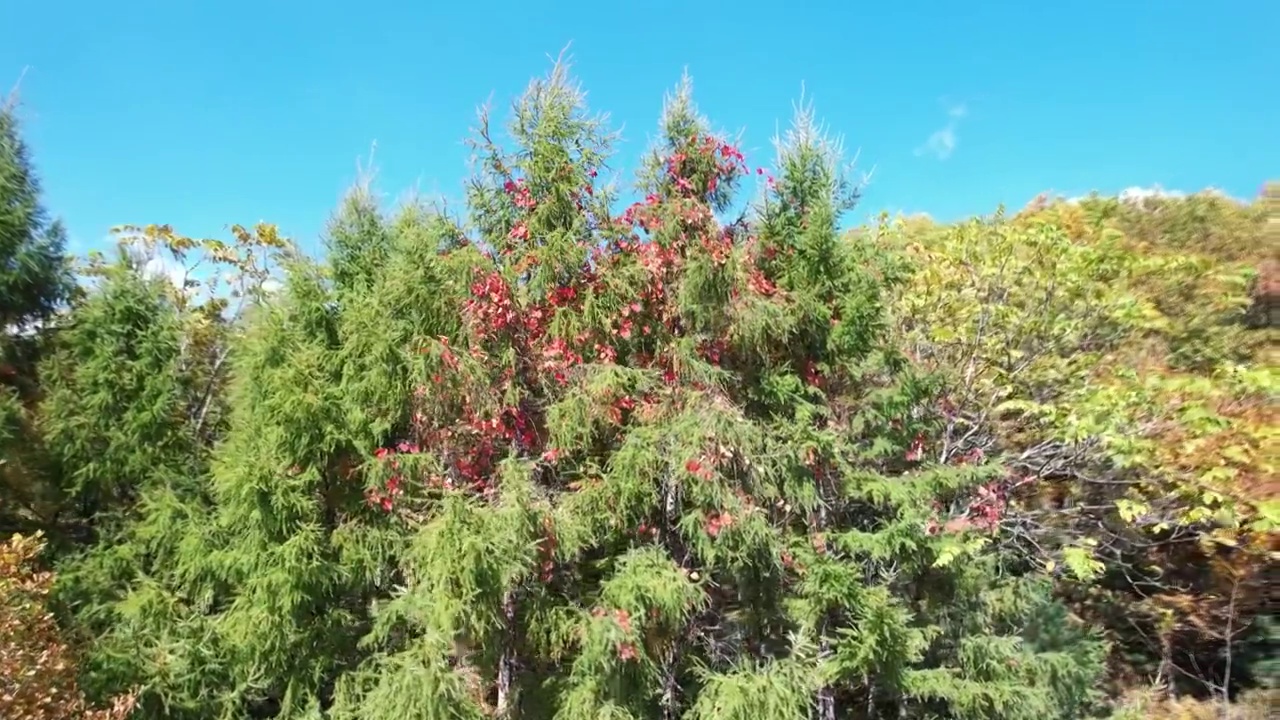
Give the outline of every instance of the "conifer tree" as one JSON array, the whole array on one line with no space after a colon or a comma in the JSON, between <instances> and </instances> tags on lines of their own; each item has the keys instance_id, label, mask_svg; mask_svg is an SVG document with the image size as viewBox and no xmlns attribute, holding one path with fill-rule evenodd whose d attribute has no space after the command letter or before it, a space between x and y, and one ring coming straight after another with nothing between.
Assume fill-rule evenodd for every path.
<instances>
[{"instance_id":1,"label":"conifer tree","mask_svg":"<svg viewBox=\"0 0 1280 720\"><path fill-rule=\"evenodd\" d=\"M128 630L139 599L123 604L131 589L148 582L155 568L180 573L183 535L201 524L200 495L206 461L188 411L195 390L183 368L185 341L182 321L166 279L147 276L137 258L122 252L116 262L91 269L92 284L64 317L50 356L40 365L44 397L37 409L37 426L52 475L58 479L61 507L57 522L61 540L58 584L54 597L76 631L97 639L85 657L84 690L100 700L134 686L138 679L132 670L142 649Z\"/></svg>"},{"instance_id":2,"label":"conifer tree","mask_svg":"<svg viewBox=\"0 0 1280 720\"><path fill-rule=\"evenodd\" d=\"M128 675L143 684L142 708L164 717L690 719L1078 717L1089 709L1103 645L1074 626L1019 559L997 553L1003 492L1020 479L975 458L946 467L932 461L937 386L890 346L882 295L894 275L869 246L841 241L839 221L857 195L806 107L779 145L774 171L756 170L761 194L740 218L727 220L751 174L742 153L696 112L687 78L665 104L658 141L640 174L644 199L617 214L607 164L614 138L560 63L515 103L505 144L482 116L465 219L419 202L385 214L365 187L352 194L330 227L328 262L293 261L283 291L258 308L235 349L227 435L212 455L208 519L189 523L164 563L134 585L114 634L117 657L134 648Z\"/></svg>"},{"instance_id":3,"label":"conifer tree","mask_svg":"<svg viewBox=\"0 0 1280 720\"><path fill-rule=\"evenodd\" d=\"M21 136L15 105L11 100L0 104L0 326L6 334L28 329L30 324L48 318L69 295L72 285L69 269L64 256L65 232L60 222L51 220L41 202L40 182L31 163L29 150Z\"/></svg>"},{"instance_id":4,"label":"conifer tree","mask_svg":"<svg viewBox=\"0 0 1280 720\"><path fill-rule=\"evenodd\" d=\"M695 113L686 83L666 106L660 143L646 169L646 199L614 218L598 178L610 139L582 106L579 92L559 67L518 102L509 132L519 149L505 152L481 125L478 174L469 193L472 235L435 258L422 257L444 295L458 293L460 267L470 290L456 326L443 301L438 337L416 336L418 387L366 462L369 500L406 534L399 591L377 611L370 643L379 651L339 684L335 717L771 718L818 717L1073 717L1088 705L1102 645L1067 624L1043 587L983 547L980 529L997 529L1002 482L996 466L931 467L925 458L933 417L927 406L933 387L888 346L870 249L840 243L837 219L853 200L832 147L804 111L779 149L778 173L749 219L720 222L744 173L743 158Z\"/></svg>"},{"instance_id":5,"label":"conifer tree","mask_svg":"<svg viewBox=\"0 0 1280 720\"><path fill-rule=\"evenodd\" d=\"M68 297L74 285L64 255L65 233L60 223L51 220L41 202L41 188L26 145L20 133L15 98L0 102L0 532L45 527L55 510L55 497L37 451L29 411L38 394L34 370L46 322Z\"/></svg>"},{"instance_id":6,"label":"conifer tree","mask_svg":"<svg viewBox=\"0 0 1280 720\"><path fill-rule=\"evenodd\" d=\"M86 659L85 690L104 699L117 687L130 688L148 679L146 668L180 630L171 591L205 571L192 561L208 548L201 543L210 506L208 483L211 443L222 434L224 363L238 310L229 309L238 294L252 301L267 275L262 256L286 245L270 227L234 228L235 247L214 240L194 241L161 226L119 228L123 237L114 263L94 253L85 269L86 288L63 318L49 357L41 364L43 394L34 417L51 477L58 479L62 510L57 519L63 545L56 599L78 631L97 639ZM205 251L215 273L209 281L175 279L154 274L152 264L163 252L179 263L194 246ZM232 292L208 292L230 279ZM186 643L198 645L200 639L186 634Z\"/></svg>"},{"instance_id":7,"label":"conifer tree","mask_svg":"<svg viewBox=\"0 0 1280 720\"><path fill-rule=\"evenodd\" d=\"M148 279L125 257L121 262L105 270L99 284L67 316L56 342L55 350L43 367L45 393L41 405L42 434L54 457L68 494L74 498L70 513L99 525L109 524L106 514L133 505L152 473L163 472L188 463L196 454L182 415L187 394L177 367L181 338L177 315L165 298L161 280Z\"/></svg>"}]
</instances>

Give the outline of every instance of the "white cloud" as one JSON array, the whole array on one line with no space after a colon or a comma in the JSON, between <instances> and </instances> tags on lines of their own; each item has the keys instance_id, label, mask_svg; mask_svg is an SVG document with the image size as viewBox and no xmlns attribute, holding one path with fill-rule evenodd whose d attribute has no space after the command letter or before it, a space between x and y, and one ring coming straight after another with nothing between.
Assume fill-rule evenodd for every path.
<instances>
[{"instance_id":1,"label":"white cloud","mask_svg":"<svg viewBox=\"0 0 1280 720\"><path fill-rule=\"evenodd\" d=\"M1176 190L1165 190L1157 186L1146 188L1135 186L1131 186L1122 190L1118 194L1118 200L1125 201L1141 204L1144 200L1151 198L1180 198L1185 196L1184 192Z\"/></svg>"},{"instance_id":2,"label":"white cloud","mask_svg":"<svg viewBox=\"0 0 1280 720\"><path fill-rule=\"evenodd\" d=\"M1166 189L1158 185L1146 187L1134 185L1122 189L1114 194L1095 192L1090 194L1058 196L1068 203L1076 204L1094 197L1100 197L1104 198L1113 197L1122 202L1140 206L1150 199L1177 199L1192 196L1217 197L1241 204L1248 205L1249 201L1232 196L1218 188L1210 187L1194 193L1175 189Z\"/></svg>"},{"instance_id":3,"label":"white cloud","mask_svg":"<svg viewBox=\"0 0 1280 720\"><path fill-rule=\"evenodd\" d=\"M179 263L160 256L155 256L148 260L144 266L143 272L150 277L165 277L175 288L184 289L188 274L187 269Z\"/></svg>"},{"instance_id":4,"label":"white cloud","mask_svg":"<svg viewBox=\"0 0 1280 720\"><path fill-rule=\"evenodd\" d=\"M186 283L190 276L190 270L176 259L153 247L149 247L139 238L108 235L109 243L119 246L135 263L141 263L141 271L144 277L165 279L177 289L187 291Z\"/></svg>"},{"instance_id":5,"label":"white cloud","mask_svg":"<svg viewBox=\"0 0 1280 720\"><path fill-rule=\"evenodd\" d=\"M957 143L955 128L950 125L931 134L925 144L915 150L916 156L931 155L940 160L946 160L953 153Z\"/></svg>"},{"instance_id":6,"label":"white cloud","mask_svg":"<svg viewBox=\"0 0 1280 720\"><path fill-rule=\"evenodd\" d=\"M923 144L915 149L914 154L918 156L929 155L941 161L949 158L954 152L958 144L957 128L959 123L967 114L967 106L963 103L949 106L947 110L948 121L945 126L933 132Z\"/></svg>"}]
</instances>

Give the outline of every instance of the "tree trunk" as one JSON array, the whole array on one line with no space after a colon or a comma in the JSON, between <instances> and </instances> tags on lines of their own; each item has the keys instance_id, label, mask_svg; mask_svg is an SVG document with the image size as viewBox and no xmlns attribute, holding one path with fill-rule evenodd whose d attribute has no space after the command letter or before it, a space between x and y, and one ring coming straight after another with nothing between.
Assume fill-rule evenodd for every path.
<instances>
[{"instance_id":1,"label":"tree trunk","mask_svg":"<svg viewBox=\"0 0 1280 720\"><path fill-rule=\"evenodd\" d=\"M497 681L496 718L509 719L515 716L513 697L515 654L515 620L516 602L514 590L509 590L504 594L503 607L504 628L502 650L497 673Z\"/></svg>"}]
</instances>

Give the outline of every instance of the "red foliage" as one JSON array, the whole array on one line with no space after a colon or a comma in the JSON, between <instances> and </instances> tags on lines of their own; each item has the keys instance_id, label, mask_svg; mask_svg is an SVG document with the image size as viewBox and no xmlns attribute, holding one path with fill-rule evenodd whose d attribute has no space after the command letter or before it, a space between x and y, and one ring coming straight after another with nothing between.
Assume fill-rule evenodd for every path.
<instances>
[{"instance_id":1,"label":"red foliage","mask_svg":"<svg viewBox=\"0 0 1280 720\"><path fill-rule=\"evenodd\" d=\"M439 361L432 371L432 386L415 394L414 422L408 439L395 448L376 449L375 461L390 464L390 480L368 492L369 503L388 511L400 508L406 489L461 489L483 494L494 492L496 462L512 454L539 461L553 472L570 450L549 445L542 415L585 363L625 362L628 366L658 371L668 390L635 395L621 394L604 403L602 417L614 426L651 421L670 393L689 383L676 371L674 345L685 334L675 292L682 268L694 258L724 268L742 239L748 291L769 299L782 294L768 266L779 249L758 247L757 239L737 237L738 226L721 227L711 211L721 189L748 170L740 150L709 136L695 136L665 160L668 183L612 220L603 219L578 241L589 260L579 267L550 266L562 260L543 256L535 244L542 218L533 213L544 200L528 180L510 177L501 188L515 211L501 255L473 268L463 311L463 333L423 352ZM563 313L580 314L587 302L615 307L604 326L573 334L562 333L556 319ZM417 485L408 484L396 456L420 451L442 461L445 469ZM625 267L643 278L633 297L616 298L600 278ZM732 361L734 349L722 338L700 338L696 349L707 362L717 365ZM554 571L555 534L548 523L540 550L541 579L550 581ZM713 479L717 458L706 455L688 459L684 469L697 479ZM713 539L736 521L729 512L713 511L707 515L704 530ZM554 268L552 286L535 292L522 278ZM801 368L806 383L820 386L825 378L811 361ZM635 530L637 538L657 537L658 529L642 522ZM478 376L467 368L495 368L498 357L503 359L502 371ZM593 193L589 183L575 194L579 209ZM571 490L590 485L590 479L577 479L566 486ZM619 652L626 660L629 650L623 645Z\"/></svg>"},{"instance_id":2,"label":"red foliage","mask_svg":"<svg viewBox=\"0 0 1280 720\"><path fill-rule=\"evenodd\" d=\"M631 206L614 223L602 223L614 239L603 247L590 235L579 240L592 259L575 272L563 273L554 287L537 295L515 285L499 264L475 268L463 313L465 332L456 343L482 365L500 355L516 359L488 387L476 387L475 378L464 378L458 352L441 337L433 387L421 389L412 435L412 451L422 450L445 461L445 473L426 479L425 487L462 488L491 492L495 462L512 452L556 465L564 450L545 445L541 409L548 401L528 400L494 408L492 397L548 398L571 381L574 370L583 363L612 363L625 354L630 365L658 369L668 386L680 385L667 341L682 331L671 290L678 271L692 252L704 252L717 266L725 264L733 249L733 231L719 228L708 205L719 187L747 171L740 150L712 137L694 137L666 160L669 188ZM551 331L558 313L580 311L584 300L608 295L598 276L617 265L634 263L644 270L646 280L634 299L623 301L608 328L567 338ZM526 179L512 178L503 183L503 191L518 214L506 236L521 253L517 271L527 274L544 262L531 244L537 231L533 214L542 199ZM392 464L392 476L383 487L369 490L369 503L390 511L405 488L396 454L409 451L406 446L375 451L376 461ZM608 419L619 426L636 414L651 414L656 398L621 396L607 408ZM762 269L752 268L750 285L765 296L777 290ZM727 349L723 342L708 342L700 349L710 362L720 364ZM663 237L641 242L640 232L658 233ZM450 410L426 410L428 399ZM698 467L690 472L708 478L711 470ZM595 195L588 182L583 189L586 196Z\"/></svg>"},{"instance_id":3,"label":"red foliage","mask_svg":"<svg viewBox=\"0 0 1280 720\"><path fill-rule=\"evenodd\" d=\"M709 536L713 538L717 537L721 531L731 525L734 520L733 516L727 512L719 512L708 515L705 524L705 530Z\"/></svg>"}]
</instances>

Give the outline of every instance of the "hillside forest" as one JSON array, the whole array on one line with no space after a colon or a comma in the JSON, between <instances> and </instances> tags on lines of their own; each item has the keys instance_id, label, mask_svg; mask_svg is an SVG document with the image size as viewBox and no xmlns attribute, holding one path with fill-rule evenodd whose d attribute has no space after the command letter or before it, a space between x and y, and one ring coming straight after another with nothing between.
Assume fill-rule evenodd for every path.
<instances>
[{"instance_id":1,"label":"hillside forest","mask_svg":"<svg viewBox=\"0 0 1280 720\"><path fill-rule=\"evenodd\" d=\"M413 197L391 206L365 176L332 212L321 253L307 253L270 224L232 225L224 238L193 237L166 223L119 227L111 251L73 257L43 194L13 101L0 114L0 711L3 719L558 720L1008 720L1274 717L1280 678L1273 602L1278 552L1276 296L1280 290L1280 183L1243 202L1220 193L1037 199L1024 207L942 224L924 216L887 217L848 229L862 188L836 142L802 105L769 158L748 157L697 110L687 77L666 98L653 144L632 177L610 165L619 138L559 63L492 122L484 112L471 136L474 163L461 206Z\"/></svg>"}]
</instances>

